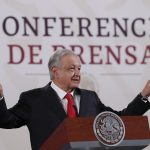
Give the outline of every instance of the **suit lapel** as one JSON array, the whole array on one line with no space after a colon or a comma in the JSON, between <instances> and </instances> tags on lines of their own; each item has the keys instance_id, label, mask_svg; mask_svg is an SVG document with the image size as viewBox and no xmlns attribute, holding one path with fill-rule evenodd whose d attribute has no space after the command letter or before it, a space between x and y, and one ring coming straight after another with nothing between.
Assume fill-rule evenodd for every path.
<instances>
[{"instance_id":1,"label":"suit lapel","mask_svg":"<svg viewBox=\"0 0 150 150\"><path fill-rule=\"evenodd\" d=\"M83 117L86 113L86 103L87 103L86 99L87 99L86 95L83 90L82 90L78 88L77 87L76 91L80 96L80 104L79 113L79 117Z\"/></svg>"},{"instance_id":2,"label":"suit lapel","mask_svg":"<svg viewBox=\"0 0 150 150\"><path fill-rule=\"evenodd\" d=\"M79 116L84 116L85 112L86 105L84 96L85 95L81 94L80 101L80 107L79 112Z\"/></svg>"},{"instance_id":3,"label":"suit lapel","mask_svg":"<svg viewBox=\"0 0 150 150\"><path fill-rule=\"evenodd\" d=\"M59 118L61 119L59 120L62 120L67 116L65 111L64 110L64 109L56 92L52 89L50 85L48 84L47 86L43 88L44 92L43 90L43 95L45 103L47 108L50 113L53 111L58 117Z\"/></svg>"},{"instance_id":4,"label":"suit lapel","mask_svg":"<svg viewBox=\"0 0 150 150\"><path fill-rule=\"evenodd\" d=\"M63 120L67 117L66 113L64 109L56 92L51 88L50 84L49 84L43 88L43 99L45 102L46 107L51 114L51 111L53 111L61 121ZM76 90L77 92L80 96L80 102L79 117L83 117L86 116L87 112L87 99L89 97L87 97L85 92L83 92L85 91L78 88Z\"/></svg>"}]
</instances>

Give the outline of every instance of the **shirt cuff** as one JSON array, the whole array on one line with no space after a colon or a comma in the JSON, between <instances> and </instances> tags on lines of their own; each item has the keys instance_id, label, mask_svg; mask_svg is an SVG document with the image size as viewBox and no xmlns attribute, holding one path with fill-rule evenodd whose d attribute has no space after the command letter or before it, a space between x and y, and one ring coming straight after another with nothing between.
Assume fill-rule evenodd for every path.
<instances>
[{"instance_id":1,"label":"shirt cuff","mask_svg":"<svg viewBox=\"0 0 150 150\"><path fill-rule=\"evenodd\" d=\"M2 97L4 96L0 97L0 101L5 97Z\"/></svg>"},{"instance_id":2,"label":"shirt cuff","mask_svg":"<svg viewBox=\"0 0 150 150\"><path fill-rule=\"evenodd\" d=\"M145 96L145 97L141 95L143 94L139 93L140 96L142 101L145 102L145 103L149 101L148 99L149 98Z\"/></svg>"}]
</instances>

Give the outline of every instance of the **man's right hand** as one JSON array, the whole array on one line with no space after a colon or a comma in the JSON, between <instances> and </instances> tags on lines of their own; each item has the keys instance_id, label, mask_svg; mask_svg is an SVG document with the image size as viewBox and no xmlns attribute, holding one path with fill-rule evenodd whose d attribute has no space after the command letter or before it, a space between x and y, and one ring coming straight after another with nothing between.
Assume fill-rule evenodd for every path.
<instances>
[{"instance_id":1,"label":"man's right hand","mask_svg":"<svg viewBox=\"0 0 150 150\"><path fill-rule=\"evenodd\" d=\"M150 95L150 80L148 80L146 84L141 93L142 96L145 97L149 97Z\"/></svg>"}]
</instances>

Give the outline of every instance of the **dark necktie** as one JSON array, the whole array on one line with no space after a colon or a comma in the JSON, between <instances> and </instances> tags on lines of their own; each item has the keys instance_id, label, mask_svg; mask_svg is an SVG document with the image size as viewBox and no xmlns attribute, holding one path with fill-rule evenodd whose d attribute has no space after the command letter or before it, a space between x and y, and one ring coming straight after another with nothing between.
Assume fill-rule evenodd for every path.
<instances>
[{"instance_id":1,"label":"dark necktie","mask_svg":"<svg viewBox=\"0 0 150 150\"><path fill-rule=\"evenodd\" d=\"M65 97L68 101L67 108L67 113L68 117L72 118L76 117L77 112L76 111L75 107L74 106L74 101L72 95L69 93L68 92L65 96Z\"/></svg>"}]
</instances>

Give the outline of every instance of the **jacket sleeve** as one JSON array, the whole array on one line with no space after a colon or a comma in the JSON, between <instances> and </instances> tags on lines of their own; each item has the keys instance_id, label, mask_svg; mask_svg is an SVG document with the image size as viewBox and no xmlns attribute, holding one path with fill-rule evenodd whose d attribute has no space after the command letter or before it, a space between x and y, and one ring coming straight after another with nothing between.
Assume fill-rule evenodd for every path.
<instances>
[{"instance_id":1,"label":"jacket sleeve","mask_svg":"<svg viewBox=\"0 0 150 150\"><path fill-rule=\"evenodd\" d=\"M25 94L21 94L20 98L17 104L11 108L9 109L7 108L6 103L4 97L0 102L0 128L4 128L8 129L13 128L17 128L27 124L29 119L30 113L30 108L28 104L25 96L22 96Z\"/></svg>"},{"instance_id":2,"label":"jacket sleeve","mask_svg":"<svg viewBox=\"0 0 150 150\"><path fill-rule=\"evenodd\" d=\"M137 95L134 99L134 100L129 103L127 107L120 111L117 111L111 108L106 106L99 100L99 106L100 110L105 111L110 111L115 113L120 116L133 116L142 115L147 111L150 109L150 103L149 101L145 102L140 98L143 98L139 95Z\"/></svg>"},{"instance_id":3,"label":"jacket sleeve","mask_svg":"<svg viewBox=\"0 0 150 150\"><path fill-rule=\"evenodd\" d=\"M147 112L150 108L150 102L149 101L145 102L143 101L141 95L139 94L133 99L135 100L131 101L132 102L128 104L127 108L123 109L120 113L120 115L127 115L125 116L129 115L133 115L131 116L136 115L142 115Z\"/></svg>"}]
</instances>

